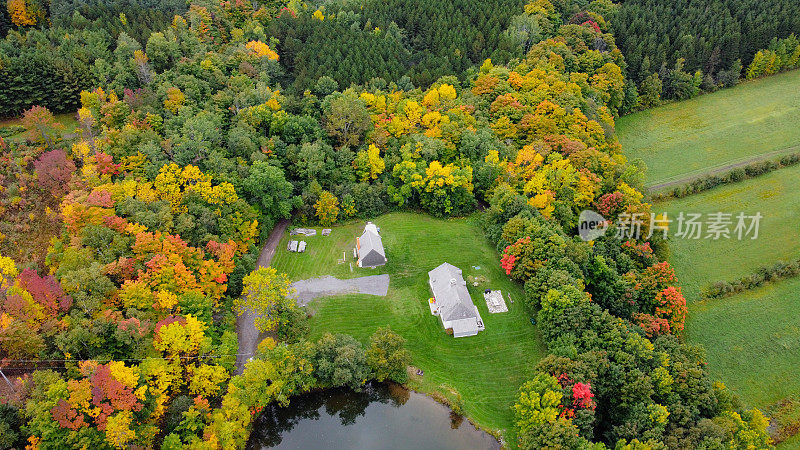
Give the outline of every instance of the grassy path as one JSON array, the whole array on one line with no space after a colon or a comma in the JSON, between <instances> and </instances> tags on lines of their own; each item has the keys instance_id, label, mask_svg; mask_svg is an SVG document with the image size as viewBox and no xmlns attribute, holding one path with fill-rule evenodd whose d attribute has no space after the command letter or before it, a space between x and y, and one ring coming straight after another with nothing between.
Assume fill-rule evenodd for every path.
<instances>
[{"instance_id":1,"label":"grassy path","mask_svg":"<svg viewBox=\"0 0 800 450\"><path fill-rule=\"evenodd\" d=\"M678 179L665 180L657 184L653 184L646 186L651 193L666 188L687 184L703 177L727 172L733 169L746 166L753 163L767 161L776 157L794 153L800 151L800 145L794 146L749 158L733 163L728 163L720 166L703 169L691 174L684 174Z\"/></svg>"}]
</instances>

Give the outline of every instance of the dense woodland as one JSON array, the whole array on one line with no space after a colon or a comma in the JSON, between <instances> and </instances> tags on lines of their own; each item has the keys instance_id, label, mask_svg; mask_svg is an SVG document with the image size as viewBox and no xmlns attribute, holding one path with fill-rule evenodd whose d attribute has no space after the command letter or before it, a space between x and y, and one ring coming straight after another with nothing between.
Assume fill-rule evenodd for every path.
<instances>
[{"instance_id":1,"label":"dense woodland","mask_svg":"<svg viewBox=\"0 0 800 450\"><path fill-rule=\"evenodd\" d=\"M793 0L683 0L666 2L657 0L625 0L611 16L611 23L627 62L629 77L641 86L652 74L658 74L665 87L664 98L687 98L694 95L691 89L684 88L672 79L689 78L700 72L698 87L707 91L734 84L741 74L742 67L748 67L758 51L779 46L777 40L800 34L800 4ZM796 45L787 51L791 54L796 49Z\"/></svg>"},{"instance_id":2,"label":"dense woodland","mask_svg":"<svg viewBox=\"0 0 800 450\"><path fill-rule=\"evenodd\" d=\"M323 386L359 387L366 379L405 381L405 368L413 358L393 331L380 328L366 345L341 334L308 341L306 317L287 296L288 278L272 269L252 270L260 244L278 218L327 225L355 217L371 218L393 209L413 209L444 217L473 213L479 200L489 205L481 217L509 277L525 285L525 303L549 351L514 404L516 445L522 448L768 448L767 420L759 411L746 409L707 372L702 349L682 341L686 304L657 234L647 241L613 233L589 245L575 237L578 212L590 207L608 216L651 212L642 195L642 168L626 160L614 132L614 118L643 104L606 18L621 12L611 1L534 0L524 5L513 2L462 2L477 6L463 14L430 15L430 9L450 2L364 2L363 8L329 3L318 9L295 4L197 1L152 34L110 26L43 25L32 1L10 0L8 10L15 24L0 48L0 111L23 114L24 137L0 139L0 237L0 365L16 374L13 390L0 393L0 447L82 447L243 448L255 416L269 403L288 404L292 395ZM264 313L258 329L271 333L239 376L235 374L235 315L246 310ZM51 112L76 110L80 129L65 137ZM469 30L453 36L455 25Z\"/></svg>"},{"instance_id":3,"label":"dense woodland","mask_svg":"<svg viewBox=\"0 0 800 450\"><path fill-rule=\"evenodd\" d=\"M375 76L394 81L406 75L414 85L427 87L442 75L461 75L468 69L490 57L497 61L507 61L517 50L505 32L512 17L518 15L523 3L519 0L501 0L490 2L474 0L440 1L410 0L393 0L381 2L329 2L317 14L295 17L290 14L282 14L267 31L282 42L279 53L297 87L303 89L310 87L322 75L333 77L343 89L352 83L363 84Z\"/></svg>"}]
</instances>

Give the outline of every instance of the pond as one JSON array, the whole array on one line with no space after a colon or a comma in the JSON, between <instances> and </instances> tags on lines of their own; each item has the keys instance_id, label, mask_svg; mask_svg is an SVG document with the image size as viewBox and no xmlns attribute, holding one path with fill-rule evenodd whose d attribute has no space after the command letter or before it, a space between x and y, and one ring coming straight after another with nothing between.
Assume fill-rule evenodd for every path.
<instances>
[{"instance_id":1,"label":"pond","mask_svg":"<svg viewBox=\"0 0 800 450\"><path fill-rule=\"evenodd\" d=\"M366 386L361 393L346 389L331 389L293 397L289 406L285 408L274 406L267 407L256 421L247 449L275 448L290 449L425 449L500 449L498 441L490 435L477 429L467 421L451 413L449 409L428 397L396 385L374 383Z\"/></svg>"}]
</instances>

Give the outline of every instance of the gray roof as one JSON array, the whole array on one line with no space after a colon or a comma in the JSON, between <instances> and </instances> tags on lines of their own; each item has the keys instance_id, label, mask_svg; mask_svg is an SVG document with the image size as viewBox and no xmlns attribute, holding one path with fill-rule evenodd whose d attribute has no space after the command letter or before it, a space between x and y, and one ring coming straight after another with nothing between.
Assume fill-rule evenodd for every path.
<instances>
[{"instance_id":1,"label":"gray roof","mask_svg":"<svg viewBox=\"0 0 800 450\"><path fill-rule=\"evenodd\" d=\"M468 291L465 280L463 279L462 270L448 263L444 263L429 272L429 280L434 297L439 307L440 316L446 321L450 321L471 318L477 318L477 312Z\"/></svg>"},{"instance_id":2,"label":"gray roof","mask_svg":"<svg viewBox=\"0 0 800 450\"><path fill-rule=\"evenodd\" d=\"M359 238L359 246L358 248L359 262L365 263L369 266L382 265L387 261L381 237L376 233L366 228L364 232Z\"/></svg>"}]
</instances>

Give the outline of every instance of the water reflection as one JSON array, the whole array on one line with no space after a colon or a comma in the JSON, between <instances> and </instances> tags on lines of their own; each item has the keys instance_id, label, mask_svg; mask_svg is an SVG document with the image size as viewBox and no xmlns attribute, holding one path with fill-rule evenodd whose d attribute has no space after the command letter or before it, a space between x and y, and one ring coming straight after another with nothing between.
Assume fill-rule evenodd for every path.
<instances>
[{"instance_id":1,"label":"water reflection","mask_svg":"<svg viewBox=\"0 0 800 450\"><path fill-rule=\"evenodd\" d=\"M257 420L247 449L273 448L296 449L344 449L359 448L402 449L413 448L470 449L499 448L498 442L491 436L474 428L471 424L426 396L412 392L398 385L377 383L366 386L362 392L356 392L346 389L332 389L293 397L288 408L272 406L266 408Z\"/></svg>"}]
</instances>

